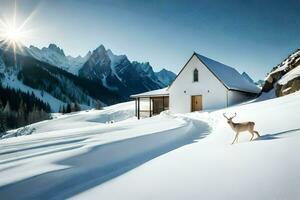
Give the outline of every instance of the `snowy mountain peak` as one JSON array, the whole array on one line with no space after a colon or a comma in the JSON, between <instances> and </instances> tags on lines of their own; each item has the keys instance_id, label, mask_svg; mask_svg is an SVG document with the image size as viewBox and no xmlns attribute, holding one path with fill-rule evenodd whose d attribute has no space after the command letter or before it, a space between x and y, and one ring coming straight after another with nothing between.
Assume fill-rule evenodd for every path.
<instances>
[{"instance_id":1,"label":"snowy mountain peak","mask_svg":"<svg viewBox=\"0 0 300 200\"><path fill-rule=\"evenodd\" d=\"M107 52L106 52L109 57L110 58L112 67L113 67L121 63L122 60L127 60L127 56L125 55L116 55L109 49L108 48Z\"/></svg>"},{"instance_id":2,"label":"snowy mountain peak","mask_svg":"<svg viewBox=\"0 0 300 200\"><path fill-rule=\"evenodd\" d=\"M159 81L163 83L167 86L171 84L176 77L176 74L171 71L167 70L164 67L161 71L157 72L156 71L156 76L157 76Z\"/></svg>"},{"instance_id":3,"label":"snowy mountain peak","mask_svg":"<svg viewBox=\"0 0 300 200\"><path fill-rule=\"evenodd\" d=\"M138 93L161 88L169 84L171 78L166 80L163 82L159 80L149 62L145 62L141 63L136 61L130 62L126 55L115 55L110 49L106 49L102 44L99 47L95 49L90 57L80 70L79 75L86 78L96 81L100 81L106 87L115 91L117 90L123 96L127 98L132 94ZM164 77L160 78L163 80Z\"/></svg>"},{"instance_id":4,"label":"snowy mountain peak","mask_svg":"<svg viewBox=\"0 0 300 200\"><path fill-rule=\"evenodd\" d=\"M56 45L54 44L49 44L48 49L50 49L64 56L65 56L64 51Z\"/></svg>"},{"instance_id":5,"label":"snowy mountain peak","mask_svg":"<svg viewBox=\"0 0 300 200\"><path fill-rule=\"evenodd\" d=\"M95 81L99 81L101 85L110 90L116 91L117 89L120 93L120 96L127 98L132 94L138 93L161 88L167 86L171 82L175 76L174 73L167 75L167 69L164 74L162 73L156 74L149 62L143 62L141 63L136 61L130 62L126 55L117 55L113 53L113 51L107 48L102 44L92 51L89 51L84 57L80 56L74 57L65 55L64 51L56 45L52 43L47 47L40 49L31 45L27 50L26 53L38 60L45 62L74 74Z\"/></svg>"},{"instance_id":6,"label":"snowy mountain peak","mask_svg":"<svg viewBox=\"0 0 300 200\"><path fill-rule=\"evenodd\" d=\"M79 70L87 60L89 58L90 54L89 55L90 51L85 57L79 56L75 57L75 58L71 56L65 56L63 49L59 48L57 45L53 44L49 44L49 46L48 47L44 47L41 49L31 45L27 50L27 54L33 57L38 60L48 63L54 66L56 66L70 72L73 74L77 75Z\"/></svg>"},{"instance_id":7,"label":"snowy mountain peak","mask_svg":"<svg viewBox=\"0 0 300 200\"><path fill-rule=\"evenodd\" d=\"M88 53L83 57L88 58L92 55L92 54L91 50L90 52L89 50Z\"/></svg>"},{"instance_id":8,"label":"snowy mountain peak","mask_svg":"<svg viewBox=\"0 0 300 200\"><path fill-rule=\"evenodd\" d=\"M97 53L95 52L100 53L106 53L106 49L105 49L104 45L101 44L101 45L94 50L93 53Z\"/></svg>"}]
</instances>

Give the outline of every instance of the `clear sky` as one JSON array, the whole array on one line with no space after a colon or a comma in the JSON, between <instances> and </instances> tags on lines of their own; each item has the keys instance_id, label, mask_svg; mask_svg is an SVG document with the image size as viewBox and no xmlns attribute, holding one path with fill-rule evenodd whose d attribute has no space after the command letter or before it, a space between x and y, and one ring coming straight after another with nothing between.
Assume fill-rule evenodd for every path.
<instances>
[{"instance_id":1,"label":"clear sky","mask_svg":"<svg viewBox=\"0 0 300 200\"><path fill-rule=\"evenodd\" d=\"M280 1L270 0L183 0L69 0L17 0L17 20L19 24L30 16L25 28L31 30L31 35L24 41L25 45L34 45L38 47L46 46L50 43L55 43L64 49L65 53L73 56L82 55L102 44L117 54L126 54L130 60L149 61L156 70L164 67L177 73L187 61L194 51L234 67L241 72L245 71L256 80L264 78L267 72L300 46L300 0L286 0ZM6 18L11 17L13 12L13 0L0 0L0 14Z\"/></svg>"}]
</instances>

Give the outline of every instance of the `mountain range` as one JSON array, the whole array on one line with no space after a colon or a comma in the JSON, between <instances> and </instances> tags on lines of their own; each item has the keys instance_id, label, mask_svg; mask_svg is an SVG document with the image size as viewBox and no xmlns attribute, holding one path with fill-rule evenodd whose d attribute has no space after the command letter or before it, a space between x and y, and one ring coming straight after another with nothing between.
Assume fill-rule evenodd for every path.
<instances>
[{"instance_id":1,"label":"mountain range","mask_svg":"<svg viewBox=\"0 0 300 200\"><path fill-rule=\"evenodd\" d=\"M64 50L60 48L55 44L51 44L47 47L39 48L33 46L27 47L24 46L18 50L15 59L11 48L7 48L5 44L0 45L0 77L2 85L20 90L24 90L24 92L32 92L45 102L50 104L52 111L58 111L61 106L67 103L74 102L81 104L82 107L93 107L97 104L106 105L129 100L129 96L133 94L161 88L168 86L174 79L176 75L172 72L165 69L155 73L149 62L142 63L135 61L130 61L126 55L116 55L110 50L101 45L93 51L89 51L85 56L74 57L65 55Z\"/></svg>"},{"instance_id":2,"label":"mountain range","mask_svg":"<svg viewBox=\"0 0 300 200\"><path fill-rule=\"evenodd\" d=\"M101 45L93 51L89 51L84 57L79 56L77 57L66 56L63 50L54 44L50 44L48 48L37 49L37 47L31 46L27 49L27 54L37 59L58 67L75 75L95 81L101 84L108 89L119 93L122 97L127 98L132 94L143 92L168 86L174 79L176 75L172 72L164 69L158 72L154 72L152 67L149 62L141 63L136 61L130 62L126 55L115 55L110 49L106 49L103 45Z\"/></svg>"}]
</instances>

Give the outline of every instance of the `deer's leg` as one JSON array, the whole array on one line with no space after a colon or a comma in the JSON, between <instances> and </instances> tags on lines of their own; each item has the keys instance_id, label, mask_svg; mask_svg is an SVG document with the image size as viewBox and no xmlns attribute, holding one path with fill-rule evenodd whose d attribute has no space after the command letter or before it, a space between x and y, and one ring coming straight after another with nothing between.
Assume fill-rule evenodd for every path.
<instances>
[{"instance_id":1,"label":"deer's leg","mask_svg":"<svg viewBox=\"0 0 300 200\"><path fill-rule=\"evenodd\" d=\"M233 145L238 136L238 133L236 133L235 137L232 143Z\"/></svg>"},{"instance_id":2,"label":"deer's leg","mask_svg":"<svg viewBox=\"0 0 300 200\"><path fill-rule=\"evenodd\" d=\"M254 136L254 133L252 132L250 132L252 136L251 137L250 141L252 141Z\"/></svg>"},{"instance_id":3,"label":"deer's leg","mask_svg":"<svg viewBox=\"0 0 300 200\"><path fill-rule=\"evenodd\" d=\"M260 134L256 131L252 131L259 137L260 137Z\"/></svg>"}]
</instances>

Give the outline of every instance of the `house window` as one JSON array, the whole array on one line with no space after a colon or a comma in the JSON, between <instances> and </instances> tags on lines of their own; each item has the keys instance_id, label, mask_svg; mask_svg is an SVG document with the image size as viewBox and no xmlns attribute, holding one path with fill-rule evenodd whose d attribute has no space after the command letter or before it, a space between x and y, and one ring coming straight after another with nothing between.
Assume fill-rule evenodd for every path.
<instances>
[{"instance_id":1,"label":"house window","mask_svg":"<svg viewBox=\"0 0 300 200\"><path fill-rule=\"evenodd\" d=\"M194 82L198 82L198 71L196 68L193 73L193 80Z\"/></svg>"}]
</instances>

